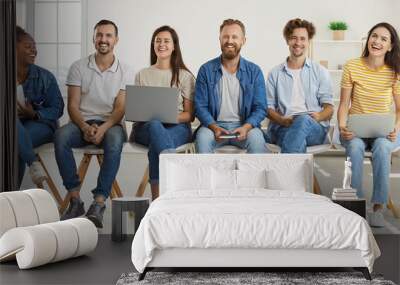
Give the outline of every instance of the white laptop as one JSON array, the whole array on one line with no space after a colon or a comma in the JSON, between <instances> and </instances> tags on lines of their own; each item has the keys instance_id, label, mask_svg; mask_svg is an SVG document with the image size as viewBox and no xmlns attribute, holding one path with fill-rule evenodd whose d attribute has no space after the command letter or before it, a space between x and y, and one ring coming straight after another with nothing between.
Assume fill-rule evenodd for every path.
<instances>
[{"instance_id":1,"label":"white laptop","mask_svg":"<svg viewBox=\"0 0 400 285\"><path fill-rule=\"evenodd\" d=\"M149 121L155 119L159 120L164 123L178 123L177 119L178 115L178 96L180 96L180 92L177 88L159 87L138 86L126 85L125 117L126 121L143 122Z\"/></svg>"},{"instance_id":2,"label":"white laptop","mask_svg":"<svg viewBox=\"0 0 400 285\"><path fill-rule=\"evenodd\" d=\"M347 125L348 129L354 133L357 137L364 138L368 138L385 137L394 130L395 122L395 114L355 114L349 116L347 121Z\"/></svg>"}]
</instances>

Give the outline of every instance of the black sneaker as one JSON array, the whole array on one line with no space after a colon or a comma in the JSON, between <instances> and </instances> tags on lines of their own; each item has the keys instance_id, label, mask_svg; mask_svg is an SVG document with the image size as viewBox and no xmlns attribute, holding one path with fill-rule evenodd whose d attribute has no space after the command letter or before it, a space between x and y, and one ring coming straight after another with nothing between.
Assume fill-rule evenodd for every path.
<instances>
[{"instance_id":1,"label":"black sneaker","mask_svg":"<svg viewBox=\"0 0 400 285\"><path fill-rule=\"evenodd\" d=\"M102 219L103 221L103 215L106 208L107 207L103 204L98 203L95 201L94 200L86 214L87 218L94 223L94 225L98 228L103 228Z\"/></svg>"},{"instance_id":2,"label":"black sneaker","mask_svg":"<svg viewBox=\"0 0 400 285\"><path fill-rule=\"evenodd\" d=\"M75 218L84 215L85 211L84 206L84 202L79 198L71 198L69 205L69 207L66 212L62 215L60 219L63 220L65 220Z\"/></svg>"}]
</instances>

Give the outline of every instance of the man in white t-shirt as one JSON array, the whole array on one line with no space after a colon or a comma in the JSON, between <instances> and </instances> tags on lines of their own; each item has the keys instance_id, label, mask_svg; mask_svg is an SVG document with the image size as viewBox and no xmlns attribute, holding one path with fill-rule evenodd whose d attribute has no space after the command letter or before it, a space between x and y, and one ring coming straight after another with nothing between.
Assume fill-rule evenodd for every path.
<instances>
[{"instance_id":1,"label":"man in white t-shirt","mask_svg":"<svg viewBox=\"0 0 400 285\"><path fill-rule=\"evenodd\" d=\"M94 201L85 215L98 227L102 228L102 221L105 208L105 202L111 191L112 184L118 172L123 144L127 137L121 122L124 116L125 98L125 88L128 70L127 66L121 63L114 54L113 50L118 41L118 28L112 21L102 20L95 25L93 41L97 52L72 64L70 68L66 82L68 89L68 111L71 121L64 126L57 130L55 137L55 147L56 159L63 182L71 197L69 208L62 216L62 220L80 216L85 213L84 205L79 196L81 184L77 171L72 149L93 144L104 149L104 159L100 169L96 187L92 192L94 196Z\"/></svg>"},{"instance_id":2,"label":"man in white t-shirt","mask_svg":"<svg viewBox=\"0 0 400 285\"><path fill-rule=\"evenodd\" d=\"M333 113L333 96L331 79L327 70L319 64L312 61L306 57L310 41L315 33L315 28L312 23L298 18L289 21L286 25L283 31L290 53L286 61L272 69L268 77L266 86L267 92L268 112L268 116L271 122L265 135L266 142L278 144L281 148L281 153L305 153L307 146L322 144L325 140L329 126L329 121Z\"/></svg>"}]
</instances>

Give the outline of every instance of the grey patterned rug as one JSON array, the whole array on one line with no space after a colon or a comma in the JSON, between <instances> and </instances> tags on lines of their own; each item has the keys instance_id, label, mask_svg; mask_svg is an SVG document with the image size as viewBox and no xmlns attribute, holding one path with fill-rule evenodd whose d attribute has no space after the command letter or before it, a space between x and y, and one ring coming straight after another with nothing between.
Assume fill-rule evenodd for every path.
<instances>
[{"instance_id":1,"label":"grey patterned rug","mask_svg":"<svg viewBox=\"0 0 400 285\"><path fill-rule=\"evenodd\" d=\"M165 285L163 284L174 285L199 284L228 285L264 284L273 285L321 284L326 285L356 285L360 284L377 285L396 285L393 282L385 280L380 276L372 275L373 281L366 280L361 273L357 272L154 272L152 271L147 273L144 280L138 281L139 273L132 273L122 274L116 284L119 285L131 285L136 284L141 285L150 284Z\"/></svg>"}]
</instances>

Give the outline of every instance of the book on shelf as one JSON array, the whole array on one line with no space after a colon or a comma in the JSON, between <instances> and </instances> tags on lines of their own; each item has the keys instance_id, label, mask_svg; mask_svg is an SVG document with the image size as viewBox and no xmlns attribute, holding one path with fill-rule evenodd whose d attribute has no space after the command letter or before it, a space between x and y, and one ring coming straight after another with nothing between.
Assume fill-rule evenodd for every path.
<instances>
[{"instance_id":1,"label":"book on shelf","mask_svg":"<svg viewBox=\"0 0 400 285\"><path fill-rule=\"evenodd\" d=\"M349 196L345 197L339 196L339 197L335 195L332 195L332 199L335 200L359 200L357 196L352 196L354 197Z\"/></svg>"},{"instance_id":2,"label":"book on shelf","mask_svg":"<svg viewBox=\"0 0 400 285\"><path fill-rule=\"evenodd\" d=\"M358 198L356 189L349 188L349 189L338 188L334 188L332 195L332 199L337 200L357 200Z\"/></svg>"},{"instance_id":3,"label":"book on shelf","mask_svg":"<svg viewBox=\"0 0 400 285\"><path fill-rule=\"evenodd\" d=\"M356 189L350 188L346 189L340 188L334 188L333 193L356 193L357 191Z\"/></svg>"}]
</instances>

